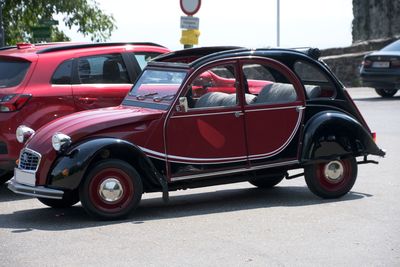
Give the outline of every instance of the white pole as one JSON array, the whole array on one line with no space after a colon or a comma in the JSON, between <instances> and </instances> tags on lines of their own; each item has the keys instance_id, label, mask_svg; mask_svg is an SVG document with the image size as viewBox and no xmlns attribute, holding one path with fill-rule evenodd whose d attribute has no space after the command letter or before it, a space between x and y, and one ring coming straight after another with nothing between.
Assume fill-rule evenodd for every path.
<instances>
[{"instance_id":1,"label":"white pole","mask_svg":"<svg viewBox=\"0 0 400 267\"><path fill-rule=\"evenodd\" d=\"M277 47L281 46L280 45L280 0L277 0Z\"/></svg>"}]
</instances>

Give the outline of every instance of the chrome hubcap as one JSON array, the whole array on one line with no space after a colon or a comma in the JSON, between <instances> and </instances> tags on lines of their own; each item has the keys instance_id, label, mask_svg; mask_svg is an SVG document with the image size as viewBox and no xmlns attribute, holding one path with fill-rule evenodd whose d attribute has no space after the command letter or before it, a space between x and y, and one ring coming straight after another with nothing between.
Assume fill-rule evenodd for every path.
<instances>
[{"instance_id":1,"label":"chrome hubcap","mask_svg":"<svg viewBox=\"0 0 400 267\"><path fill-rule=\"evenodd\" d=\"M341 162L339 161L333 161L326 164L326 165L324 169L324 174L325 176L329 181L336 182L340 181L342 179L344 172L344 168Z\"/></svg>"},{"instance_id":2,"label":"chrome hubcap","mask_svg":"<svg viewBox=\"0 0 400 267\"><path fill-rule=\"evenodd\" d=\"M115 202L119 200L122 197L123 193L123 189L122 185L119 180L118 180L114 178L108 178L102 182L99 189L99 193L102 199L107 202Z\"/></svg>"}]
</instances>

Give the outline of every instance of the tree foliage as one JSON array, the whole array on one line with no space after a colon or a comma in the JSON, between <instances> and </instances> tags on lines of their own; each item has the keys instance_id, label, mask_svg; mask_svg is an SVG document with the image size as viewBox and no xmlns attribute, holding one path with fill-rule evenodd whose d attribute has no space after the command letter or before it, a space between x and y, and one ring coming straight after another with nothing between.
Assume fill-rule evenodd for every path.
<instances>
[{"instance_id":1,"label":"tree foliage","mask_svg":"<svg viewBox=\"0 0 400 267\"><path fill-rule=\"evenodd\" d=\"M41 20L47 20L56 19L55 16L60 14L63 18L62 21L70 30L74 25L78 32L90 37L92 41L106 41L111 35L112 31L116 28L115 24L115 20L112 15L107 15L98 7L98 3L94 0L0 0L3 4L3 21L5 36L5 41L6 45L12 45L18 42L33 42L32 27L39 26ZM71 39L56 25L52 27L52 41L67 41Z\"/></svg>"}]
</instances>

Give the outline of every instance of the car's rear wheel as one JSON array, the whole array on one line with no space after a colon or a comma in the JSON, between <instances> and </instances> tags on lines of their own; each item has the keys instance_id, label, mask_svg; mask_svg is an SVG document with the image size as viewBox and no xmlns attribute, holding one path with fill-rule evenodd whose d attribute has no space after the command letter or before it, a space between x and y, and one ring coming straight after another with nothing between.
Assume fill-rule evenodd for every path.
<instances>
[{"instance_id":1,"label":"car's rear wheel","mask_svg":"<svg viewBox=\"0 0 400 267\"><path fill-rule=\"evenodd\" d=\"M381 96L386 98L391 97L392 97L396 94L397 90L398 89L375 89L376 93Z\"/></svg>"},{"instance_id":2,"label":"car's rear wheel","mask_svg":"<svg viewBox=\"0 0 400 267\"><path fill-rule=\"evenodd\" d=\"M139 204L143 191L143 187L141 179L136 170L130 165L124 161L113 159L109 159L97 163L89 172L79 190L80 199L83 207L89 214L100 219L110 220L123 218L130 214Z\"/></svg>"},{"instance_id":3,"label":"car's rear wheel","mask_svg":"<svg viewBox=\"0 0 400 267\"><path fill-rule=\"evenodd\" d=\"M253 185L260 188L271 188L278 184L284 179L284 175L276 175L278 176L264 177L258 177L251 180L249 182Z\"/></svg>"},{"instance_id":4,"label":"car's rear wheel","mask_svg":"<svg viewBox=\"0 0 400 267\"><path fill-rule=\"evenodd\" d=\"M63 197L64 198L60 199L38 198L39 201L45 205L54 208L66 208L70 207L79 202L79 192L76 190L69 192L65 192Z\"/></svg>"},{"instance_id":5,"label":"car's rear wheel","mask_svg":"<svg viewBox=\"0 0 400 267\"><path fill-rule=\"evenodd\" d=\"M350 157L348 158L321 163L305 166L305 180L309 189L318 196L324 198L337 198L342 196L349 192L355 183L357 176L357 164L354 157Z\"/></svg>"},{"instance_id":6,"label":"car's rear wheel","mask_svg":"<svg viewBox=\"0 0 400 267\"><path fill-rule=\"evenodd\" d=\"M4 184L6 182L12 178L13 174L13 172L8 171L4 170L0 170L0 185Z\"/></svg>"}]
</instances>

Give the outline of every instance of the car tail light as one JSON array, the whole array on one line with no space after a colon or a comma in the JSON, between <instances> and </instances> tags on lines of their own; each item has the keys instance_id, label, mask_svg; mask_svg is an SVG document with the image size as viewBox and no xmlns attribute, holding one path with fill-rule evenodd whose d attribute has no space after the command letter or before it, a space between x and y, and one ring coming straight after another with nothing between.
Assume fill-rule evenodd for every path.
<instances>
[{"instance_id":1,"label":"car tail light","mask_svg":"<svg viewBox=\"0 0 400 267\"><path fill-rule=\"evenodd\" d=\"M372 65L372 61L368 59L364 59L362 62L362 65L365 67L370 67Z\"/></svg>"},{"instance_id":2,"label":"car tail light","mask_svg":"<svg viewBox=\"0 0 400 267\"><path fill-rule=\"evenodd\" d=\"M31 97L31 95L20 95L14 94L12 95L8 95L1 97L0 98L0 112L11 112L16 111L21 109Z\"/></svg>"},{"instance_id":3,"label":"car tail light","mask_svg":"<svg viewBox=\"0 0 400 267\"><path fill-rule=\"evenodd\" d=\"M372 132L372 138L376 144L376 132Z\"/></svg>"},{"instance_id":4,"label":"car tail light","mask_svg":"<svg viewBox=\"0 0 400 267\"><path fill-rule=\"evenodd\" d=\"M400 58L392 58L391 61L391 67L395 68L399 68L400 66Z\"/></svg>"}]
</instances>

